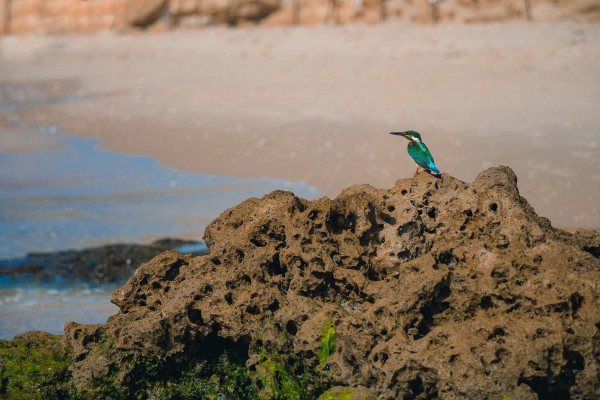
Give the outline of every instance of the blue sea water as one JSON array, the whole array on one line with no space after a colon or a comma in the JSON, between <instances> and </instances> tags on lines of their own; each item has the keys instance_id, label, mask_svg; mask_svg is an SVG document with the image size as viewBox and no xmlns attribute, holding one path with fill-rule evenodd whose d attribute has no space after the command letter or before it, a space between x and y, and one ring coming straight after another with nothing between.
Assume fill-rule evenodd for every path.
<instances>
[{"instance_id":1,"label":"blue sea water","mask_svg":"<svg viewBox=\"0 0 600 400\"><path fill-rule=\"evenodd\" d=\"M43 143L40 147L26 151L0 152L0 258L22 257L28 252L53 251L63 249L76 249L98 245L121 242L147 243L155 239L165 237L181 237L200 240L204 227L221 212L250 197L261 196L275 189L290 190L303 197L315 197L319 190L306 184L263 178L253 179L211 175L180 171L163 166L150 157L116 153L101 149L98 140L65 135L41 126L37 132L20 132L22 136L43 136L34 143Z\"/></svg>"},{"instance_id":2,"label":"blue sea water","mask_svg":"<svg viewBox=\"0 0 600 400\"><path fill-rule=\"evenodd\" d=\"M258 197L277 189L290 190L303 197L312 198L319 194L317 189L303 183L263 178L250 179L180 171L161 165L150 157L116 153L102 149L98 140L62 134L56 127L24 127L20 126L0 134L0 268L10 268L13 261L31 252L48 252L67 249L77 249L114 243L148 243L159 238L170 237L200 240L205 226L223 211L250 197ZM81 283L48 282L34 285L27 280L4 277L0 281L0 339L9 339L18 333L37 328L61 335L64 323L72 320L82 323L102 323L118 310L109 301L115 285L90 285ZM177 249L182 252L192 252L204 248L202 243Z\"/></svg>"}]
</instances>

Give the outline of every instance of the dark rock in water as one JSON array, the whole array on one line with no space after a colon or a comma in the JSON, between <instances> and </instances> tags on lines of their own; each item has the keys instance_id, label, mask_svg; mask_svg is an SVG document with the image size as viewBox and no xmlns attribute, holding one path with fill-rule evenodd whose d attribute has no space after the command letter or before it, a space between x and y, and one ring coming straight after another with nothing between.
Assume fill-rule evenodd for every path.
<instances>
[{"instance_id":1,"label":"dark rock in water","mask_svg":"<svg viewBox=\"0 0 600 400\"><path fill-rule=\"evenodd\" d=\"M72 351L69 381L82 397L97 398L112 392L128 398L189 398L182 395L193 383L195 390L220 389L223 398L316 398L333 386L366 387L382 399L496 399L594 399L600 392L600 322L598 232L569 233L554 229L546 218L539 217L518 191L516 175L508 167L486 169L469 185L443 173L440 179L424 173L398 182L387 191L360 184L346 189L335 199L303 200L288 192L277 191L258 199L249 199L222 214L206 228L205 239L210 253L199 258L168 251L141 266L123 287L114 292L113 301L121 310L103 325L66 324L64 345Z\"/></svg>"},{"instance_id":2,"label":"dark rock in water","mask_svg":"<svg viewBox=\"0 0 600 400\"><path fill-rule=\"evenodd\" d=\"M120 283L126 281L142 263L146 262L161 252L183 246L197 243L197 242L175 239L160 239L148 245L128 244L109 245L81 250L70 250L51 253L30 253L24 258L2 263L8 265L0 269L0 276L22 277L27 276L28 280L39 282L57 280L96 283Z\"/></svg>"}]
</instances>

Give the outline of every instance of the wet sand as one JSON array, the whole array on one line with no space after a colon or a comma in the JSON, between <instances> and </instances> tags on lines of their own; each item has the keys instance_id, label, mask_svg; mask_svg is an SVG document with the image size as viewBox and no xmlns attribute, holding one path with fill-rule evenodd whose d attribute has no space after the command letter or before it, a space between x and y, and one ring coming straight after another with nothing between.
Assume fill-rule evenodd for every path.
<instances>
[{"instance_id":1,"label":"wet sand","mask_svg":"<svg viewBox=\"0 0 600 400\"><path fill-rule=\"evenodd\" d=\"M108 149L153 156L169 167L212 174L246 177L268 177L305 182L318 187L323 193L334 197L345 186L366 182L378 187L390 187L396 179L411 176L415 169L402 140L387 134L390 130L420 130L440 169L469 182L483 169L498 164L509 165L518 174L521 192L541 215L548 216L556 227L600 227L600 72L600 25L567 22L542 24L519 23L427 26L393 22L375 26L226 29L222 28L143 35L105 34L87 37L4 37L0 45L0 81L16 85L32 85L33 89L24 91L22 108L0 107L3 117L16 116L35 123L55 124L68 133L98 137ZM28 97L41 96L34 88L52 83L41 92L58 101L28 102Z\"/></svg>"}]
</instances>

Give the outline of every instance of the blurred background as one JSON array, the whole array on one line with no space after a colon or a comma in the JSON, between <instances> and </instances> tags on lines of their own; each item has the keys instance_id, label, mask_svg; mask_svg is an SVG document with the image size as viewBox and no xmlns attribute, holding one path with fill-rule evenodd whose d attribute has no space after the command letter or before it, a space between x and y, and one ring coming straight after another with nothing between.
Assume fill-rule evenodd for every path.
<instances>
[{"instance_id":1,"label":"blurred background","mask_svg":"<svg viewBox=\"0 0 600 400\"><path fill-rule=\"evenodd\" d=\"M419 130L441 170L468 182L490 166L507 165L516 170L522 195L557 228L600 228L600 0L0 0L0 339L32 328L60 333L65 321L101 322L117 310L109 302L111 291L124 282L141 262L168 248L197 253L206 250L201 241L204 227L221 212L252 196L261 196L275 189L291 190L303 198L335 197L346 186L362 183L389 188L398 179L411 177L416 169L406 152L406 142L388 131Z\"/></svg>"}]
</instances>

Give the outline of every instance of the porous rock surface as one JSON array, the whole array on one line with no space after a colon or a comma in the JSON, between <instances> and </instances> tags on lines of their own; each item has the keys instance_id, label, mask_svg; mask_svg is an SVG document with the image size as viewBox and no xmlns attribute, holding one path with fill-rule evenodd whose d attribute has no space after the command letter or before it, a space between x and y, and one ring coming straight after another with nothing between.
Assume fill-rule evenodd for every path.
<instances>
[{"instance_id":1,"label":"porous rock surface","mask_svg":"<svg viewBox=\"0 0 600 400\"><path fill-rule=\"evenodd\" d=\"M600 308L598 284L600 280L599 235L593 232L569 233L554 229L546 218L540 217L518 192L516 175L507 166L485 170L469 185L444 173L439 179L423 172L410 179L399 180L392 189L380 190L364 184L348 188L335 199L303 200L288 192L276 191L259 199L251 198L221 214L204 232L210 254L194 258L169 250L143 265L127 283L112 296L120 311L104 325L67 324L65 337L75 353L71 371L75 384L82 389L103 374L116 374L123 383L131 379L119 366L134 356L151 357L161 363L173 365L233 346L247 353L246 367L253 368L259 346L279 346L283 336L289 353L298 354L315 366L323 328L330 320L337 334L334 352L325 368L333 386L365 386L384 399L411 398L478 399L507 397L517 399L595 399L600 394ZM109 337L115 351L108 353L102 349L101 338Z\"/></svg>"}]
</instances>

